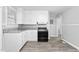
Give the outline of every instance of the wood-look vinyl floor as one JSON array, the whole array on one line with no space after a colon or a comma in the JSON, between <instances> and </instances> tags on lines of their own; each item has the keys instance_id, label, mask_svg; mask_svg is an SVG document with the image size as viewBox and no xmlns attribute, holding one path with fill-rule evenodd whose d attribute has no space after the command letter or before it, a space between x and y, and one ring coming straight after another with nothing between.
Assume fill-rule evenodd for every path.
<instances>
[{"instance_id":1,"label":"wood-look vinyl floor","mask_svg":"<svg viewBox=\"0 0 79 59\"><path fill-rule=\"evenodd\" d=\"M77 49L66 43L63 43L63 41L57 38L51 38L51 40L50 38L48 42L40 42L32 41L28 41L21 50L21 52L79 52Z\"/></svg>"}]
</instances>

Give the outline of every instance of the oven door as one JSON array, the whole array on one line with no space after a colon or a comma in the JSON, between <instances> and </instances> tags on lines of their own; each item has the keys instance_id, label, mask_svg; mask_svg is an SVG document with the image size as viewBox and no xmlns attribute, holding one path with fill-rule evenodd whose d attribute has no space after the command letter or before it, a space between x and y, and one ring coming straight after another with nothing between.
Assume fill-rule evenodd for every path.
<instances>
[{"instance_id":1,"label":"oven door","mask_svg":"<svg viewBox=\"0 0 79 59\"><path fill-rule=\"evenodd\" d=\"M49 31L45 30L40 29L38 32L38 42L48 42L48 32Z\"/></svg>"}]
</instances>

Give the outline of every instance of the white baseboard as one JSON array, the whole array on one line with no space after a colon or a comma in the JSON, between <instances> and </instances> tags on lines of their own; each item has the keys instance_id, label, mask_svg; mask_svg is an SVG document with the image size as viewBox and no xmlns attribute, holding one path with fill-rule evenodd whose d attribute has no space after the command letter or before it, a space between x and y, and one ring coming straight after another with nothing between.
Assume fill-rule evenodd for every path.
<instances>
[{"instance_id":1,"label":"white baseboard","mask_svg":"<svg viewBox=\"0 0 79 59\"><path fill-rule=\"evenodd\" d=\"M1 49L0 48L0 52L7 52L5 51Z\"/></svg>"},{"instance_id":2,"label":"white baseboard","mask_svg":"<svg viewBox=\"0 0 79 59\"><path fill-rule=\"evenodd\" d=\"M63 39L61 39L70 45L78 50L79 50L79 47Z\"/></svg>"},{"instance_id":3,"label":"white baseboard","mask_svg":"<svg viewBox=\"0 0 79 59\"><path fill-rule=\"evenodd\" d=\"M58 37L58 35L50 35L50 37Z\"/></svg>"}]
</instances>

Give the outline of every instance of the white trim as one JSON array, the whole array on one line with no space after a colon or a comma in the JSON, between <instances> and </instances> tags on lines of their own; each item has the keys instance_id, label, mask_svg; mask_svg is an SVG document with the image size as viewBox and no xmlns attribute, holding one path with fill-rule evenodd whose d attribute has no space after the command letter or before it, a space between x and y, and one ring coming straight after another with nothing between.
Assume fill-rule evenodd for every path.
<instances>
[{"instance_id":1,"label":"white trim","mask_svg":"<svg viewBox=\"0 0 79 59\"><path fill-rule=\"evenodd\" d=\"M62 24L62 26L79 26L79 24Z\"/></svg>"},{"instance_id":2,"label":"white trim","mask_svg":"<svg viewBox=\"0 0 79 59\"><path fill-rule=\"evenodd\" d=\"M50 37L58 37L58 35L50 35Z\"/></svg>"},{"instance_id":3,"label":"white trim","mask_svg":"<svg viewBox=\"0 0 79 59\"><path fill-rule=\"evenodd\" d=\"M2 7L0 7L0 51L2 48L2 33L3 35L2 30Z\"/></svg>"},{"instance_id":4,"label":"white trim","mask_svg":"<svg viewBox=\"0 0 79 59\"><path fill-rule=\"evenodd\" d=\"M78 50L79 50L79 47L63 39L62 40L64 41L75 48Z\"/></svg>"},{"instance_id":5,"label":"white trim","mask_svg":"<svg viewBox=\"0 0 79 59\"><path fill-rule=\"evenodd\" d=\"M5 51L1 49L0 52L7 52Z\"/></svg>"}]
</instances>

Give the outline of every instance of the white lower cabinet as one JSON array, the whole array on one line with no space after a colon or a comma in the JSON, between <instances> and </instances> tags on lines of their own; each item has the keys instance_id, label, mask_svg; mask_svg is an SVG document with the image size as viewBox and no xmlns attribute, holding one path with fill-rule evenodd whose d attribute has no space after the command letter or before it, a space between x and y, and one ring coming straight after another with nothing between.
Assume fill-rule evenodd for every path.
<instances>
[{"instance_id":1,"label":"white lower cabinet","mask_svg":"<svg viewBox=\"0 0 79 59\"><path fill-rule=\"evenodd\" d=\"M26 34L27 34L27 40L30 41L37 41L37 30L28 30Z\"/></svg>"},{"instance_id":2,"label":"white lower cabinet","mask_svg":"<svg viewBox=\"0 0 79 59\"><path fill-rule=\"evenodd\" d=\"M25 40L25 36L23 31L22 33L6 33L4 34L3 45L3 50L9 52L18 52L20 50L27 40Z\"/></svg>"},{"instance_id":3,"label":"white lower cabinet","mask_svg":"<svg viewBox=\"0 0 79 59\"><path fill-rule=\"evenodd\" d=\"M21 34L15 33L5 33L4 36L3 42L4 42L3 46L3 50L8 52L12 51L10 52L19 51L20 48L22 44Z\"/></svg>"},{"instance_id":4,"label":"white lower cabinet","mask_svg":"<svg viewBox=\"0 0 79 59\"><path fill-rule=\"evenodd\" d=\"M27 37L26 33L27 35L27 31L23 31L25 32L22 32L22 40L23 38L22 43L23 41L22 45L24 45L27 41Z\"/></svg>"},{"instance_id":5,"label":"white lower cabinet","mask_svg":"<svg viewBox=\"0 0 79 59\"><path fill-rule=\"evenodd\" d=\"M4 36L3 41L3 50L7 52L18 52L23 46L27 41L37 41L37 30L28 30L24 31L20 33L4 33L3 38Z\"/></svg>"}]
</instances>

